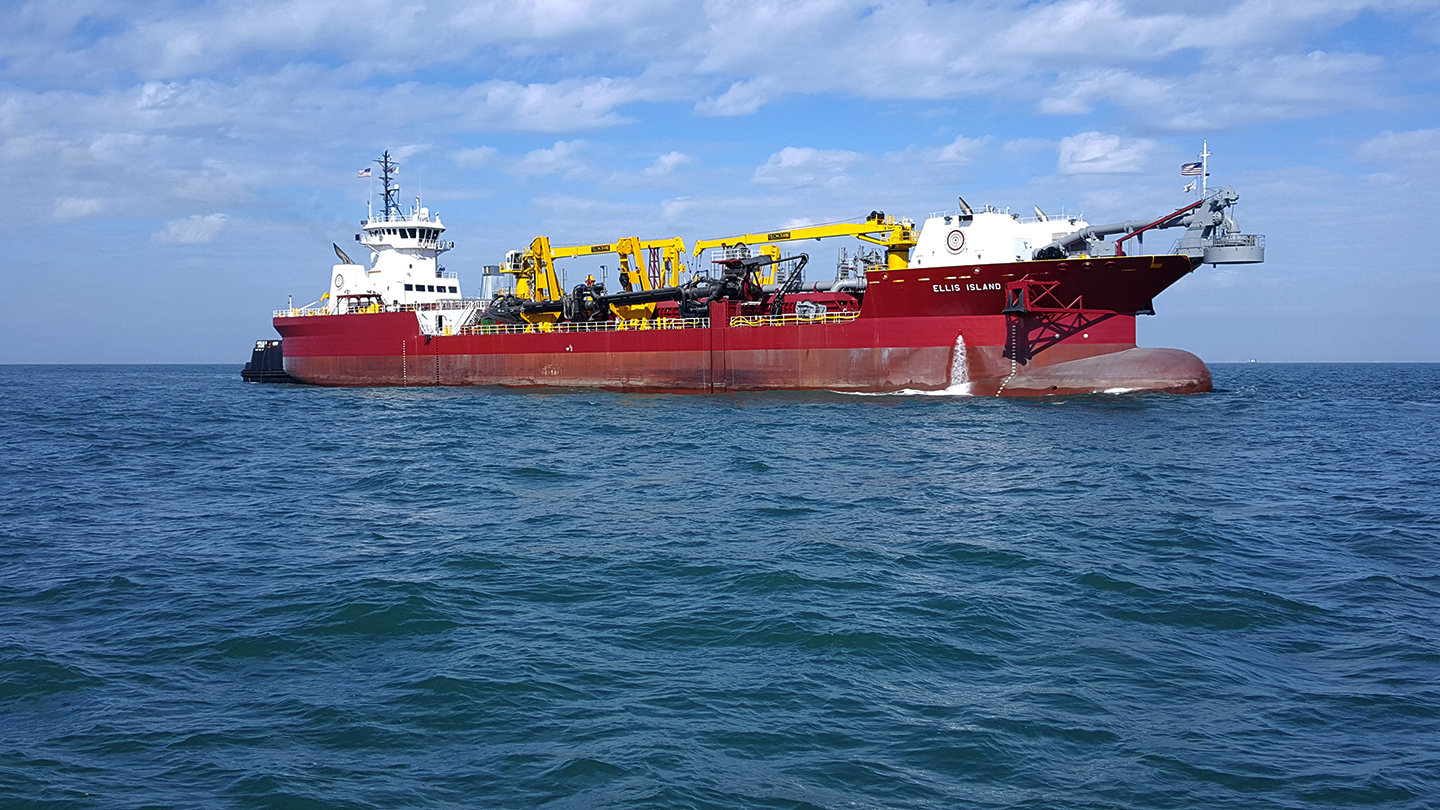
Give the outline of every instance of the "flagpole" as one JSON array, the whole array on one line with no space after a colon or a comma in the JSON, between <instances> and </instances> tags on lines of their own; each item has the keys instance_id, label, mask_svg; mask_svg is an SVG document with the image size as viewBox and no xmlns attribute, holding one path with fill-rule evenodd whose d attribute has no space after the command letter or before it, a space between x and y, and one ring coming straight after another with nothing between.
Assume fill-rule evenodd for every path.
<instances>
[{"instance_id":1,"label":"flagpole","mask_svg":"<svg viewBox=\"0 0 1440 810\"><path fill-rule=\"evenodd\" d=\"M1210 154L1208 150L1208 139L1204 139L1201 153L1202 161L1202 177L1201 188L1202 192L1201 199L1205 199L1208 192L1208 158Z\"/></svg>"}]
</instances>

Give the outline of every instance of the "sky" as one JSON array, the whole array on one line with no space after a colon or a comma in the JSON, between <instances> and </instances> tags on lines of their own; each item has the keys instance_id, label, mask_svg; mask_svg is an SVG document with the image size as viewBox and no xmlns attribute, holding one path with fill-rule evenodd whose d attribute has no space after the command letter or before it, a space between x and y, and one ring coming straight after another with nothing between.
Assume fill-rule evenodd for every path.
<instances>
[{"instance_id":1,"label":"sky","mask_svg":"<svg viewBox=\"0 0 1440 810\"><path fill-rule=\"evenodd\" d=\"M672 2L446 2L23 0L11 3L0 48L0 152L7 197L0 299L0 363L245 362L255 339L272 336L271 310L316 299L327 287L335 242L351 249L373 185L356 174L385 148L400 159L404 197L420 193L457 245L441 261L477 293L481 268L544 233L556 244L607 242L622 236L703 238L865 217L872 209L920 220L957 202L1082 215L1091 223L1158 217L1188 202L1179 168L1209 141L1212 184L1237 188L1239 226L1268 238L1265 264L1201 268L1156 298L1156 316L1140 319L1140 344L1188 349L1208 361L1439 361L1440 5L1431 0L1219 0L1197 5L1101 0L1046 2ZM832 267L838 243L807 243L812 268Z\"/></svg>"}]
</instances>

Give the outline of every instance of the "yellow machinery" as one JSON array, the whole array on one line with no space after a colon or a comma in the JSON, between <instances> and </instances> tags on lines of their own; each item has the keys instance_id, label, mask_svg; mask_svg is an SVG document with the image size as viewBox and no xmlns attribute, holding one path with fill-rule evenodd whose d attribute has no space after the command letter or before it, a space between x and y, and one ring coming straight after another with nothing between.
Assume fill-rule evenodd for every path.
<instances>
[{"instance_id":1,"label":"yellow machinery","mask_svg":"<svg viewBox=\"0 0 1440 810\"><path fill-rule=\"evenodd\" d=\"M759 278L759 283L764 284L771 284L775 283L775 273L781 257L781 249L776 245L770 244L760 245L759 251L773 261L769 264L764 266L764 270L757 274Z\"/></svg>"},{"instance_id":2,"label":"yellow machinery","mask_svg":"<svg viewBox=\"0 0 1440 810\"><path fill-rule=\"evenodd\" d=\"M681 256L686 250L683 239L677 237L673 238L652 240L640 240L634 237L627 237L615 243L620 265L620 283L625 291L637 290L647 291L662 287L673 287L679 285L680 270L684 267ZM654 316L655 303L631 305L612 305L611 310L621 319L650 318ZM642 270L641 257L642 250L648 254L646 265Z\"/></svg>"},{"instance_id":3,"label":"yellow machinery","mask_svg":"<svg viewBox=\"0 0 1440 810\"><path fill-rule=\"evenodd\" d=\"M555 269L555 260L574 257L616 254L619 259L620 284L625 291L638 290L648 291L657 286L677 286L683 264L680 257L685 250L684 240L680 238L641 240L636 237L625 237L611 243L561 247L551 247L548 237L541 236L534 239L526 251L512 251L501 271L516 276L516 296L533 301L560 301L565 294ZM653 316L655 306L650 304L612 306L617 317L624 319L648 318ZM553 322L559 319L556 313L536 313L523 316L533 322ZM642 267L641 251L649 251L652 260L649 267Z\"/></svg>"},{"instance_id":4,"label":"yellow machinery","mask_svg":"<svg viewBox=\"0 0 1440 810\"><path fill-rule=\"evenodd\" d=\"M730 247L740 245L762 245L760 253L778 259L779 249L773 243L800 240L850 236L885 247L888 269L905 269L909 265L910 250L916 245L918 236L912 222L904 219L899 220L875 212L864 223L845 223L804 227L763 233L746 234L716 239L699 240L694 244L692 255L698 258L704 250L716 247ZM767 278L761 279L762 283L773 283L774 265L770 264L766 272Z\"/></svg>"},{"instance_id":5,"label":"yellow machinery","mask_svg":"<svg viewBox=\"0 0 1440 810\"><path fill-rule=\"evenodd\" d=\"M641 240L636 237L625 237L610 243L553 248L546 236L535 237L527 250L510 252L501 271L516 276L515 293L519 298L535 302L560 302L566 295L555 269L556 259L614 254L619 257L620 284L624 291L644 291L679 285L686 243L680 238ZM775 243L834 237L854 237L886 248L888 269L908 268L910 252L917 242L917 232L910 220L898 219L875 212L863 222L822 225L696 241L691 255L698 257L708 248L758 244L760 254L779 260L780 250ZM610 306L616 317L627 320L654 317L655 303ZM522 317L533 323L552 323L561 319L561 308L555 306L554 311L526 313ZM773 285L776 264L767 265L759 282Z\"/></svg>"},{"instance_id":6,"label":"yellow machinery","mask_svg":"<svg viewBox=\"0 0 1440 810\"><path fill-rule=\"evenodd\" d=\"M680 273L684 266L681 255L687 251L683 238L675 238L637 241L636 247L649 253L647 272L649 283L648 289L667 286L671 287L680 285Z\"/></svg>"}]
</instances>

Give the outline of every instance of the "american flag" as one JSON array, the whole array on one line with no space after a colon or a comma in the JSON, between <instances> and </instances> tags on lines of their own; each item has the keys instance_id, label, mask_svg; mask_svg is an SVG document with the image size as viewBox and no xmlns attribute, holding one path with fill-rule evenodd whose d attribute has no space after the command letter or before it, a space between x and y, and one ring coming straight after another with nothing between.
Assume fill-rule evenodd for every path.
<instances>
[{"instance_id":1,"label":"american flag","mask_svg":"<svg viewBox=\"0 0 1440 810\"><path fill-rule=\"evenodd\" d=\"M366 178L371 177L372 169L367 167L367 168L358 171L358 178Z\"/></svg>"},{"instance_id":2,"label":"american flag","mask_svg":"<svg viewBox=\"0 0 1440 810\"><path fill-rule=\"evenodd\" d=\"M1199 176L1203 173L1202 163L1198 162L1182 163L1181 172L1182 176Z\"/></svg>"}]
</instances>

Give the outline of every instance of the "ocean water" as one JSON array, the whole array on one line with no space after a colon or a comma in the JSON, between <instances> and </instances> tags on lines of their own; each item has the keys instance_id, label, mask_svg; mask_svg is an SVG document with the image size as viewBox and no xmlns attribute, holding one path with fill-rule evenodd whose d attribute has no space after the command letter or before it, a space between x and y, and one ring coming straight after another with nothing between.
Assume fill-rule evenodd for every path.
<instances>
[{"instance_id":1,"label":"ocean water","mask_svg":"<svg viewBox=\"0 0 1440 810\"><path fill-rule=\"evenodd\" d=\"M476 389L340 390L242 384L236 366L0 368L0 808L1437 808L1440 792L1440 365L1221 365L1212 395L1089 397L1045 401L785 394L691 397Z\"/></svg>"}]
</instances>

